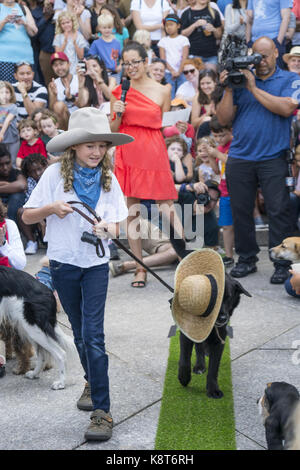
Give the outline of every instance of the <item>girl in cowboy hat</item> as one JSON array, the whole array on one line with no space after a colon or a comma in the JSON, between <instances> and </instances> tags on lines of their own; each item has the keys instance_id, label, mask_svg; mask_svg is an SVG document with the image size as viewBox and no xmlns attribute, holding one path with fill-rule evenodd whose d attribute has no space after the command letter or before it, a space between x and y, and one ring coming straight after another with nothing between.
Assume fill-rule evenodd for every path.
<instances>
[{"instance_id":1,"label":"girl in cowboy hat","mask_svg":"<svg viewBox=\"0 0 300 470\"><path fill-rule=\"evenodd\" d=\"M83 394L77 403L78 408L93 411L90 425L85 435L86 440L106 440L111 437L113 424L110 409L108 370L108 358L105 351L103 322L109 271L108 267L109 255L108 238L115 238L119 231L119 222L126 219L128 213L119 184L110 169L110 161L107 152L109 146L129 143L134 139L125 134L111 132L107 116L95 108L82 108L75 111L70 117L68 131L58 135L49 141L47 148L50 152L64 152L59 162L52 165L45 171L24 207L23 220L26 224L34 224L46 218L46 230L45 239L48 243L47 255L50 260L50 268L54 286L58 293L62 305L71 323L74 339L85 374L86 384ZM103 239L104 257L97 257L94 245L81 240L84 231L91 232L91 225L75 211L69 201L84 202L95 211L102 221L93 225L93 234Z\"/></svg>"}]
</instances>

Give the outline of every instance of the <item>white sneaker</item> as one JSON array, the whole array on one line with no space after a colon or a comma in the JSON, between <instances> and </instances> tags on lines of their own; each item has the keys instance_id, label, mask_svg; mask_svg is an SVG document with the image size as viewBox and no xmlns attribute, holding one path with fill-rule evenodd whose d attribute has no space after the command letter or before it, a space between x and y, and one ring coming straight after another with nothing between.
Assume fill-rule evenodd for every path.
<instances>
[{"instance_id":1,"label":"white sneaker","mask_svg":"<svg viewBox=\"0 0 300 470\"><path fill-rule=\"evenodd\" d=\"M38 243L29 240L26 247L25 252L25 254L36 254L38 250Z\"/></svg>"}]
</instances>

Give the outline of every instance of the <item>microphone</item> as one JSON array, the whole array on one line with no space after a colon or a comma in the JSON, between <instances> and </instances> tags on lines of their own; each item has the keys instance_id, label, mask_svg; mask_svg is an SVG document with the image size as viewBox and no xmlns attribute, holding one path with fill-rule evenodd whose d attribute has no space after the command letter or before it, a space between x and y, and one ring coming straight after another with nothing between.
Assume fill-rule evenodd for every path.
<instances>
[{"instance_id":1,"label":"microphone","mask_svg":"<svg viewBox=\"0 0 300 470\"><path fill-rule=\"evenodd\" d=\"M123 78L122 83L122 91L121 98L120 98L123 103L125 102L127 93L130 87L130 82L127 78ZM117 116L120 118L122 115L122 113L121 112L117 112Z\"/></svg>"}]
</instances>

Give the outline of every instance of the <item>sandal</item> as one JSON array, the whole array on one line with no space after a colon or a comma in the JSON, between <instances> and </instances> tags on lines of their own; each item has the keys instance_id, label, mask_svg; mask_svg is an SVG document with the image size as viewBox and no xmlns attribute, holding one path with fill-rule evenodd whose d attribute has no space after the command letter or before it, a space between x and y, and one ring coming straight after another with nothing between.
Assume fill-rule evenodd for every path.
<instances>
[{"instance_id":1,"label":"sandal","mask_svg":"<svg viewBox=\"0 0 300 470\"><path fill-rule=\"evenodd\" d=\"M135 276L136 276L140 273L144 273L144 280L135 280L131 282L131 286L135 288L142 288L146 286L147 278L147 270L143 268L137 268L135 272Z\"/></svg>"}]
</instances>

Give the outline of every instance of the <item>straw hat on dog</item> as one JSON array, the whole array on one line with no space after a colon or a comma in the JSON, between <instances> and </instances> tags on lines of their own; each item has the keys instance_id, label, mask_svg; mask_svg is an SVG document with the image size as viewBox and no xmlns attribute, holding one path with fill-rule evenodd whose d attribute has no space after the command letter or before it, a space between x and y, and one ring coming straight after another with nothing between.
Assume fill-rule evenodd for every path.
<instances>
[{"instance_id":1,"label":"straw hat on dog","mask_svg":"<svg viewBox=\"0 0 300 470\"><path fill-rule=\"evenodd\" d=\"M134 140L131 136L121 133L112 133L107 116L102 112L96 108L90 107L83 107L85 108L80 108L71 114L68 125L68 130L56 136L49 141L46 147L49 152L61 152L74 145L90 142L101 141L105 141L114 146L130 143Z\"/></svg>"},{"instance_id":2,"label":"straw hat on dog","mask_svg":"<svg viewBox=\"0 0 300 470\"><path fill-rule=\"evenodd\" d=\"M175 273L175 280L174 295L172 303L172 313L174 320L178 327L188 338L197 343L203 342L209 335L215 323L219 313L224 294L225 280L225 271L223 262L221 256L215 251L211 249L203 249L198 251L194 251L183 259L178 266Z\"/></svg>"}]
</instances>

